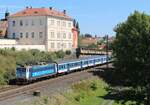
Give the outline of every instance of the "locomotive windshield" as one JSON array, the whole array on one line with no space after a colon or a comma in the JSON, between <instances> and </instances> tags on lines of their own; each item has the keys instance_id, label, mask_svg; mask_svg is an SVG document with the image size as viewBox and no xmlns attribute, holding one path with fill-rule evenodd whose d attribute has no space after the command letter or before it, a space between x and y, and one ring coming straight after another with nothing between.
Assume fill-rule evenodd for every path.
<instances>
[{"instance_id":1,"label":"locomotive windshield","mask_svg":"<svg viewBox=\"0 0 150 105\"><path fill-rule=\"evenodd\" d=\"M16 70L16 74L17 78L22 78L26 77L26 68L24 67L18 67Z\"/></svg>"}]
</instances>

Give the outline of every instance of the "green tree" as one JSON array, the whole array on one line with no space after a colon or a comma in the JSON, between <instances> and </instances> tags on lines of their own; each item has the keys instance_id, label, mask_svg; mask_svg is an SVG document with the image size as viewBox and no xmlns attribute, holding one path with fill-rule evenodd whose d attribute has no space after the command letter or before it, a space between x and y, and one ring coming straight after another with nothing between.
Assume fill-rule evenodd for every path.
<instances>
[{"instance_id":1,"label":"green tree","mask_svg":"<svg viewBox=\"0 0 150 105\"><path fill-rule=\"evenodd\" d=\"M2 35L2 30L0 30L0 35Z\"/></svg>"},{"instance_id":2,"label":"green tree","mask_svg":"<svg viewBox=\"0 0 150 105\"><path fill-rule=\"evenodd\" d=\"M127 21L124 22L117 25L115 29L116 35L116 39L113 45L113 49L115 61L114 66L115 64L116 69L116 73L119 73L120 76L122 81L120 82L124 82L127 85L131 86L135 89L140 93L142 92L145 98L143 98L143 100L145 99L146 104L149 105L150 105L150 93L149 95L150 87L150 69L149 71L150 65L150 21L150 16L144 13L140 13L137 11L136 11L128 17Z\"/></svg>"},{"instance_id":3,"label":"green tree","mask_svg":"<svg viewBox=\"0 0 150 105\"><path fill-rule=\"evenodd\" d=\"M70 50L66 50L65 54L66 52L66 55L71 55L71 51Z\"/></svg>"},{"instance_id":4,"label":"green tree","mask_svg":"<svg viewBox=\"0 0 150 105\"><path fill-rule=\"evenodd\" d=\"M65 52L61 50L59 51L57 51L56 54L58 58L64 58L65 54Z\"/></svg>"},{"instance_id":5,"label":"green tree","mask_svg":"<svg viewBox=\"0 0 150 105\"><path fill-rule=\"evenodd\" d=\"M97 49L98 48L97 44L92 44L90 45L86 48L93 49Z\"/></svg>"},{"instance_id":6,"label":"green tree","mask_svg":"<svg viewBox=\"0 0 150 105\"><path fill-rule=\"evenodd\" d=\"M81 47L82 45L81 46L82 36L80 35L78 35L78 47Z\"/></svg>"}]
</instances>

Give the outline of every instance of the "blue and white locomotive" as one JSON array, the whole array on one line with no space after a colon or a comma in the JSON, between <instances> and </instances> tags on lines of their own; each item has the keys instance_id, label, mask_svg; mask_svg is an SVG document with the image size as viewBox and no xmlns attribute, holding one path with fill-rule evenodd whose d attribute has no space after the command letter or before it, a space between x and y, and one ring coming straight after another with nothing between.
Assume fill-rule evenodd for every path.
<instances>
[{"instance_id":1,"label":"blue and white locomotive","mask_svg":"<svg viewBox=\"0 0 150 105\"><path fill-rule=\"evenodd\" d=\"M81 69L79 70L81 70L86 68L95 66L97 65L106 63L109 59L106 55L103 55L99 56L94 56L83 58L82 58L75 60L64 61L56 63L52 63L44 65L27 66L25 67L17 67L16 72L16 78L17 80L30 81L38 79L44 77L52 76L58 74L64 73L68 73L73 71Z\"/></svg>"}]
</instances>

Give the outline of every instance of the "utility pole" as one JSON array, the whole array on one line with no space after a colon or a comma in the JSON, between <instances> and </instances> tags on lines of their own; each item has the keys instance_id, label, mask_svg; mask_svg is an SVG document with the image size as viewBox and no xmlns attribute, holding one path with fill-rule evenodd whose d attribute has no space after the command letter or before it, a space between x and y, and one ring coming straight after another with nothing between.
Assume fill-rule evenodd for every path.
<instances>
[{"instance_id":1,"label":"utility pole","mask_svg":"<svg viewBox=\"0 0 150 105\"><path fill-rule=\"evenodd\" d=\"M107 65L106 63L106 69L108 69L108 35L106 35L106 59L107 57L106 61Z\"/></svg>"}]
</instances>

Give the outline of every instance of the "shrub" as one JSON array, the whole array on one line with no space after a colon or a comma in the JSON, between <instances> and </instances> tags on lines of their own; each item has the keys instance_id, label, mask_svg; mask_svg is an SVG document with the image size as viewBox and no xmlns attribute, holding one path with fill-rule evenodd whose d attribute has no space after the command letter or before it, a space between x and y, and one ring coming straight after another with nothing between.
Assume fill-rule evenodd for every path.
<instances>
[{"instance_id":1,"label":"shrub","mask_svg":"<svg viewBox=\"0 0 150 105\"><path fill-rule=\"evenodd\" d=\"M64 58L65 54L61 49L60 51L56 52L57 57L60 58Z\"/></svg>"},{"instance_id":2,"label":"shrub","mask_svg":"<svg viewBox=\"0 0 150 105\"><path fill-rule=\"evenodd\" d=\"M93 91L97 90L98 87L97 86L96 82L92 82L90 87Z\"/></svg>"},{"instance_id":3,"label":"shrub","mask_svg":"<svg viewBox=\"0 0 150 105\"><path fill-rule=\"evenodd\" d=\"M66 55L71 55L71 51L70 50L66 50L65 54L66 52Z\"/></svg>"}]
</instances>

